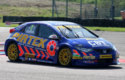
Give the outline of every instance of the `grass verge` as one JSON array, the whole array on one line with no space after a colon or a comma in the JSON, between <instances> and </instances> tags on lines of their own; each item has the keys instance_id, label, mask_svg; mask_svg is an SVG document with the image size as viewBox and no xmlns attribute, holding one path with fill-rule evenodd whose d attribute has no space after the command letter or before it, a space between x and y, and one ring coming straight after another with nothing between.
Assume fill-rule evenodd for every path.
<instances>
[{"instance_id":1,"label":"grass verge","mask_svg":"<svg viewBox=\"0 0 125 80\"><path fill-rule=\"evenodd\" d=\"M0 23L0 27L17 27L19 25L17 24L6 25L5 23Z\"/></svg>"},{"instance_id":2,"label":"grass verge","mask_svg":"<svg viewBox=\"0 0 125 80\"><path fill-rule=\"evenodd\" d=\"M101 31L108 31L121 32L125 32L125 28L117 27L85 27L90 30ZM6 25L5 23L0 23L0 27L17 27L19 25L17 24Z\"/></svg>"},{"instance_id":3,"label":"grass verge","mask_svg":"<svg viewBox=\"0 0 125 80\"><path fill-rule=\"evenodd\" d=\"M125 32L125 28L117 27L85 27L90 30L101 31L108 31L121 32Z\"/></svg>"}]
</instances>

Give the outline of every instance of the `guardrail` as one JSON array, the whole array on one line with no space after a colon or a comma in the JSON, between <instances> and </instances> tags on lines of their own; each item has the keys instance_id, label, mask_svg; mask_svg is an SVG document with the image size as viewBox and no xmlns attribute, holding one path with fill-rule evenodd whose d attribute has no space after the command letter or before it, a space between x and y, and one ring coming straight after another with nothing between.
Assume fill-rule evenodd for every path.
<instances>
[{"instance_id":1,"label":"guardrail","mask_svg":"<svg viewBox=\"0 0 125 80\"><path fill-rule=\"evenodd\" d=\"M4 46L4 42L0 42L0 46ZM2 50L0 47L0 52L4 52L4 51L3 47Z\"/></svg>"},{"instance_id":2,"label":"guardrail","mask_svg":"<svg viewBox=\"0 0 125 80\"><path fill-rule=\"evenodd\" d=\"M47 20L45 21L51 20L62 21L66 21L75 22L84 26L93 26L108 27L125 27L125 20L119 20L105 19L86 19L74 18L70 18L56 17L27 17L13 16L3 16L3 22L9 21L12 22L20 22L24 23L22 22L36 21L43 21Z\"/></svg>"},{"instance_id":3,"label":"guardrail","mask_svg":"<svg viewBox=\"0 0 125 80\"><path fill-rule=\"evenodd\" d=\"M4 42L0 42L0 45L4 45Z\"/></svg>"}]
</instances>

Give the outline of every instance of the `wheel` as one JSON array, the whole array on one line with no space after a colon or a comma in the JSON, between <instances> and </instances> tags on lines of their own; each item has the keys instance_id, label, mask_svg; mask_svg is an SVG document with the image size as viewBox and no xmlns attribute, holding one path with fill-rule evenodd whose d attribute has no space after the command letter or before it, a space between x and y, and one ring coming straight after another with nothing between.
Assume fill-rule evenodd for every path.
<instances>
[{"instance_id":1,"label":"wheel","mask_svg":"<svg viewBox=\"0 0 125 80\"><path fill-rule=\"evenodd\" d=\"M68 48L64 48L60 50L58 56L58 61L60 65L65 66L70 66L71 64L72 55L70 49Z\"/></svg>"},{"instance_id":2,"label":"wheel","mask_svg":"<svg viewBox=\"0 0 125 80\"><path fill-rule=\"evenodd\" d=\"M10 61L16 62L19 61L19 52L18 54L19 51L17 45L14 43L12 43L8 46L7 51L8 57Z\"/></svg>"}]
</instances>

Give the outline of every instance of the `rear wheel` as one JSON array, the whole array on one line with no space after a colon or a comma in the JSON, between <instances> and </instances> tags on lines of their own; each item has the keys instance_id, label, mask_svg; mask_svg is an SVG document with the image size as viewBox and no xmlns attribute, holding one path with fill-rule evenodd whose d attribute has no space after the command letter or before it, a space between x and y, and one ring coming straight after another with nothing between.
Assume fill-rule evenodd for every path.
<instances>
[{"instance_id":1,"label":"rear wheel","mask_svg":"<svg viewBox=\"0 0 125 80\"><path fill-rule=\"evenodd\" d=\"M58 60L59 64L63 66L70 66L71 64L72 55L70 49L68 48L64 48L59 51Z\"/></svg>"},{"instance_id":2,"label":"rear wheel","mask_svg":"<svg viewBox=\"0 0 125 80\"><path fill-rule=\"evenodd\" d=\"M18 54L19 51L17 45L14 43L12 43L8 46L7 51L8 57L10 61L15 61L13 62L19 61L19 52Z\"/></svg>"}]
</instances>

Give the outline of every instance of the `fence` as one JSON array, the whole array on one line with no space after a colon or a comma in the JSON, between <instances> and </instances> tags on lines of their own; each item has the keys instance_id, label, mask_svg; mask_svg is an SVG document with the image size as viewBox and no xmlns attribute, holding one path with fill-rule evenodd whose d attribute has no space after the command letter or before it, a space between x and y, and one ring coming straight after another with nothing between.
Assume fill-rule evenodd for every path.
<instances>
[{"instance_id":1,"label":"fence","mask_svg":"<svg viewBox=\"0 0 125 80\"><path fill-rule=\"evenodd\" d=\"M59 17L63 17L61 16L69 17L73 17L77 18L75 17L79 18L88 19L92 18L92 19L96 18L101 19L109 19L109 18L113 19L118 17L121 16L120 13L120 11L125 9L125 5L124 7L125 1L123 0L53 0L53 6L52 6L53 8L52 9L53 13L52 13L54 18L54 16ZM62 3L61 5L60 1L64 1L63 5ZM56 15L54 15L55 12Z\"/></svg>"},{"instance_id":2,"label":"fence","mask_svg":"<svg viewBox=\"0 0 125 80\"><path fill-rule=\"evenodd\" d=\"M0 0L0 17L3 16L25 16L48 17L64 17L73 18L90 19L115 19L120 17L120 11L125 9L124 3L125 5L125 0Z\"/></svg>"},{"instance_id":3,"label":"fence","mask_svg":"<svg viewBox=\"0 0 125 80\"><path fill-rule=\"evenodd\" d=\"M3 22L10 22L14 23L12 22L16 23L20 23L18 24L31 21L42 21L46 20L46 21L50 20L53 21L51 20L62 21L67 21L74 22L80 24L84 26L98 26L102 27L100 26L105 27L125 27L125 21L123 20L118 20L104 19L85 19L75 18L71 18L57 17L26 17L12 16L3 16Z\"/></svg>"}]
</instances>

